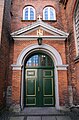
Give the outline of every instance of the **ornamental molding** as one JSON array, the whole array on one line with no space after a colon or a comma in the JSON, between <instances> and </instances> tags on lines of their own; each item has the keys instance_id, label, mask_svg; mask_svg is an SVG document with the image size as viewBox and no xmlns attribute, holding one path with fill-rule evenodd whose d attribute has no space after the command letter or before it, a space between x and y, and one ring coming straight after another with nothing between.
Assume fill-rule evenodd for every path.
<instances>
[{"instance_id":1,"label":"ornamental molding","mask_svg":"<svg viewBox=\"0 0 79 120\"><path fill-rule=\"evenodd\" d=\"M38 36L37 31L39 31L40 28L42 32L42 36L41 37L46 39L50 39L55 40L53 39L57 40L55 39L61 40L59 39L64 40L68 37L69 34L52 26L47 23L43 22L41 19L37 21L30 25L26 26L25 27L20 29L21 30L14 31L16 32L11 33L11 37L12 36L14 40L30 40L28 39L33 40L34 38L34 40L38 38L39 34ZM43 35L43 33L44 31L48 33L50 35L45 35L47 34ZM34 32L34 34L30 34L33 32ZM35 33L36 31L36 35Z\"/></svg>"},{"instance_id":2,"label":"ornamental molding","mask_svg":"<svg viewBox=\"0 0 79 120\"><path fill-rule=\"evenodd\" d=\"M55 66L57 67L57 70L67 70L68 64L64 64L63 65L59 65Z\"/></svg>"}]
</instances>

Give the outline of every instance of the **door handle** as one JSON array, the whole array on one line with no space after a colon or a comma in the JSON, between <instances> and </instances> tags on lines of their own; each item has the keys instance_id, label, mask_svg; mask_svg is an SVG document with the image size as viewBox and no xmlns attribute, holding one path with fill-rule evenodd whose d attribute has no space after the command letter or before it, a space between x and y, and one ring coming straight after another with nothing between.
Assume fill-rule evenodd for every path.
<instances>
[{"instance_id":1,"label":"door handle","mask_svg":"<svg viewBox=\"0 0 79 120\"><path fill-rule=\"evenodd\" d=\"M40 87L38 85L38 92L40 92Z\"/></svg>"}]
</instances>

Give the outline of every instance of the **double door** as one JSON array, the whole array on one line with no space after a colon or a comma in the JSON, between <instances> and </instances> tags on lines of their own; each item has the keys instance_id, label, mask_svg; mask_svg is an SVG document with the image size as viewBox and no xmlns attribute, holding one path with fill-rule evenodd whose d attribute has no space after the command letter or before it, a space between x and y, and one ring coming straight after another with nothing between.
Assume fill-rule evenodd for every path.
<instances>
[{"instance_id":1,"label":"double door","mask_svg":"<svg viewBox=\"0 0 79 120\"><path fill-rule=\"evenodd\" d=\"M45 69L43 68L40 68L36 69L26 69L25 72L25 92L26 90L25 95L25 105L28 106L35 106L39 107L46 106L53 106L55 105L55 101L54 88L54 76L53 71L50 67L50 69L46 68Z\"/></svg>"}]
</instances>

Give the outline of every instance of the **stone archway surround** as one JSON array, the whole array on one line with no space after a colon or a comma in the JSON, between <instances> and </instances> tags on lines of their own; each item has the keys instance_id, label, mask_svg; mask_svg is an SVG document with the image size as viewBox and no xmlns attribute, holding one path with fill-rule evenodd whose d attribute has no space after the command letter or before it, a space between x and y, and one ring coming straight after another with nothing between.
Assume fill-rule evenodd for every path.
<instances>
[{"instance_id":1,"label":"stone archway surround","mask_svg":"<svg viewBox=\"0 0 79 120\"><path fill-rule=\"evenodd\" d=\"M55 69L55 91L56 105L55 104L56 109L60 109L61 108L59 104L59 92L58 77L58 71L67 71L67 66L69 65L64 65L62 61L62 59L60 55L56 49L46 44L38 45L36 44L34 45L35 44L31 45L23 49L19 56L18 56L16 64L12 64L11 66L13 67L13 71L18 70L18 71L22 71L22 76L21 80L22 78L21 83L21 95L20 99L21 97L20 104L22 109L23 107L23 78L24 70L23 66L25 58L29 57L27 56L36 51L40 51L39 50L44 52L50 56L51 56L52 59L54 63Z\"/></svg>"}]
</instances>

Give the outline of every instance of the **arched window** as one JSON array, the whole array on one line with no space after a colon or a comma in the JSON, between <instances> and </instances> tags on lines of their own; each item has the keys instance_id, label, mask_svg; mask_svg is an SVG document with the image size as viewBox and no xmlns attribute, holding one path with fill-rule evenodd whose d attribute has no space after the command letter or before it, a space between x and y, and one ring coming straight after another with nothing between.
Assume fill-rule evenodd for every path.
<instances>
[{"instance_id":1,"label":"arched window","mask_svg":"<svg viewBox=\"0 0 79 120\"><path fill-rule=\"evenodd\" d=\"M77 55L79 55L79 0L76 5L74 17L75 26L75 30L76 42L77 51Z\"/></svg>"},{"instance_id":2,"label":"arched window","mask_svg":"<svg viewBox=\"0 0 79 120\"><path fill-rule=\"evenodd\" d=\"M51 7L45 7L43 11L43 20L56 20L56 16L55 9Z\"/></svg>"},{"instance_id":3,"label":"arched window","mask_svg":"<svg viewBox=\"0 0 79 120\"><path fill-rule=\"evenodd\" d=\"M24 8L23 11L23 20L35 20L35 10L32 6L28 6Z\"/></svg>"}]
</instances>

